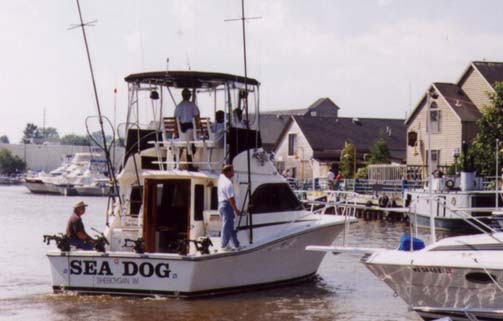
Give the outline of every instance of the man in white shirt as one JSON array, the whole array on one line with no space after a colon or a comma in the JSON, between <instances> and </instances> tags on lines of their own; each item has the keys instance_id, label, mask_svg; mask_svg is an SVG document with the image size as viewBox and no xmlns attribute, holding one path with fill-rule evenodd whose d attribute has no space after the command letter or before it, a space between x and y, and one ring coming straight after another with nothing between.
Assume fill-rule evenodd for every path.
<instances>
[{"instance_id":1,"label":"man in white shirt","mask_svg":"<svg viewBox=\"0 0 503 321\"><path fill-rule=\"evenodd\" d=\"M183 100L176 107L174 115L180 123L180 127L181 133L179 133L181 140L185 141L189 141L193 139L193 119L199 116L200 112L198 108L194 102L190 101L191 95L190 89L184 88L182 92L182 96ZM187 161L189 164L189 170L193 169L192 162L192 156L195 152L195 146L190 146L191 151L187 150Z\"/></svg>"},{"instance_id":2,"label":"man in white shirt","mask_svg":"<svg viewBox=\"0 0 503 321\"><path fill-rule=\"evenodd\" d=\"M214 138L213 139L215 142L216 146L221 147L219 148L223 147L223 137L225 133L225 127L224 120L225 116L224 111L220 110L217 110L215 114L215 121L216 122L211 125L211 131Z\"/></svg>"},{"instance_id":3,"label":"man in white shirt","mask_svg":"<svg viewBox=\"0 0 503 321\"><path fill-rule=\"evenodd\" d=\"M222 219L221 242L221 249L225 251L228 247L229 241L232 241L236 249L240 249L240 246L234 226L234 213L239 216L241 212L240 212L236 205L233 185L231 180L234 175L233 165L227 164L222 167L222 172L219 177L218 182L218 189L217 187L219 206L219 213Z\"/></svg>"}]
</instances>

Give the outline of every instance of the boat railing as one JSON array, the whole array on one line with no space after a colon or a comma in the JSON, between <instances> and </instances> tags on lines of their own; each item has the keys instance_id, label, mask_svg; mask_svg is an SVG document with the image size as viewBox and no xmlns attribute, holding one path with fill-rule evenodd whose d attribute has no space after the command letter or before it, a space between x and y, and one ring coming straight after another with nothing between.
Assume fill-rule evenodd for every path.
<instances>
[{"instance_id":1,"label":"boat railing","mask_svg":"<svg viewBox=\"0 0 503 321\"><path fill-rule=\"evenodd\" d=\"M376 194L402 194L405 189L416 189L424 187L425 182L421 180L386 180L364 179L356 178L358 179L344 179L336 186L332 188L325 177L317 177L313 179L296 180L295 178L287 178L288 182L292 189L325 191L330 190L356 192L356 193L369 195Z\"/></svg>"}]
</instances>

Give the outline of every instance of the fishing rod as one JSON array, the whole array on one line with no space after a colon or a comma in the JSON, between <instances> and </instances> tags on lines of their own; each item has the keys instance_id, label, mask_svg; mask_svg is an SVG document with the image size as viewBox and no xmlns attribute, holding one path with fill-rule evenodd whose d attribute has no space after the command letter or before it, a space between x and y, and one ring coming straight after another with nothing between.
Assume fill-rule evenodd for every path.
<instances>
[{"instance_id":1,"label":"fishing rod","mask_svg":"<svg viewBox=\"0 0 503 321\"><path fill-rule=\"evenodd\" d=\"M103 118L100 105L98 96L96 83L89 48L85 28L85 27L91 23L84 23L83 19L80 5L79 0L76 0L79 16L80 24L72 27L72 29L77 27L81 28L86 50L87 58L92 80L94 95L98 113L98 120L99 122L101 135L103 140L103 144L102 148L104 151L107 164L108 173L111 179L109 194L109 200L115 201L115 192L117 189L117 184L114 167L111 160L110 151L107 146L107 142L105 133L104 129ZM121 203L121 199L118 194L119 203ZM109 203L107 207L111 206L109 201ZM108 207L107 212L108 214Z\"/></svg>"}]
</instances>

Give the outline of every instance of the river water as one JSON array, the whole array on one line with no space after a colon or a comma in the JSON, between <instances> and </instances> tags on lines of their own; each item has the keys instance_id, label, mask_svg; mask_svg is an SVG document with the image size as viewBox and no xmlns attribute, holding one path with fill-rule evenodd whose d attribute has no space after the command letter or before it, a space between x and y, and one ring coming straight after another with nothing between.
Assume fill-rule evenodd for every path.
<instances>
[{"instance_id":1,"label":"river water","mask_svg":"<svg viewBox=\"0 0 503 321\"><path fill-rule=\"evenodd\" d=\"M165 298L151 299L102 296L79 296L71 294L52 294L50 270L45 254L48 248L42 241L42 235L63 232L74 203L81 199L77 197L51 196L30 194L24 186L0 186L0 233L3 237L0 246L0 320L183 320L187 321L198 320L283 320L334 320L338 321L355 320L367 321L422 320L413 312L409 312L407 305L359 263L359 256L346 254L337 255L327 254L321 265L317 280L299 285L204 299L186 300ZM348 246L396 248L401 234L409 229L402 223L360 222L351 227ZM90 204L83 218L88 233L92 235L90 227L102 230L105 223L104 214L107 202L106 198L86 197L85 202ZM338 239L336 244L342 245L342 239Z\"/></svg>"}]
</instances>

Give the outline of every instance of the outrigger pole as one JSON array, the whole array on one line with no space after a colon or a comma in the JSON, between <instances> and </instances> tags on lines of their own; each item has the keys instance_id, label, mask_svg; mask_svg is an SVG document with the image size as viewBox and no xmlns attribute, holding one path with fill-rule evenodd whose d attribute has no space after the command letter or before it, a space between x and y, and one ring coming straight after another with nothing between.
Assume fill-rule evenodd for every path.
<instances>
[{"instance_id":1,"label":"outrigger pole","mask_svg":"<svg viewBox=\"0 0 503 321\"><path fill-rule=\"evenodd\" d=\"M92 21L88 23L84 23L82 16L79 0L76 0L80 20L80 24L72 26L70 29L73 29L79 27L81 28L85 45L87 55L88 63L91 75L95 99L96 104L97 108L101 134L103 141L103 147L107 164L108 173L111 179L109 194L109 201L111 197L111 199L115 201L116 181L115 173L113 165L111 161L110 152L107 146L106 138L104 130L103 119L100 106L95 78L88 44L85 29L86 26L91 25L97 20ZM120 196L118 196L120 203L121 201ZM108 208L107 211L108 214Z\"/></svg>"},{"instance_id":2,"label":"outrigger pole","mask_svg":"<svg viewBox=\"0 0 503 321\"><path fill-rule=\"evenodd\" d=\"M241 20L242 24L243 55L244 65L244 77L245 93L244 97L245 101L245 111L246 119L249 120L248 103L248 95L247 72L247 59L246 40L246 36L245 21L252 19L260 19L260 17L245 18L245 14L244 5L244 0L241 0L241 4L242 14L241 18L235 19L228 19L224 21L234 21ZM247 172L248 178L247 191L245 195L245 201L248 197L249 200L249 204L248 208L253 208L251 205L251 178L250 151L247 147ZM249 229L250 243L253 243L253 231L252 214L253 213L249 212ZM250 122L246 122L246 127L248 133L250 129L249 124ZM248 134L246 137L247 141L246 143L248 146ZM258 110L257 111L257 117L259 117Z\"/></svg>"}]
</instances>

